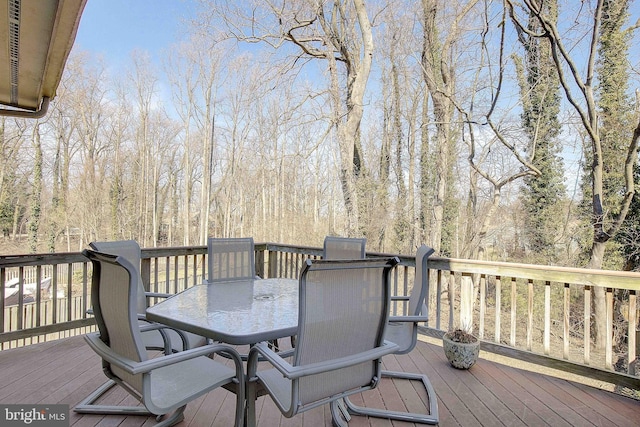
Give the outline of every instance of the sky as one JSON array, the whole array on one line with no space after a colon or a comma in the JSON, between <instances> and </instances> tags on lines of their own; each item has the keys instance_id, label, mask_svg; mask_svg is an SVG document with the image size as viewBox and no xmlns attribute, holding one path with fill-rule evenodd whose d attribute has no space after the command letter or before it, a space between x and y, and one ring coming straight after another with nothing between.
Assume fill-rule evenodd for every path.
<instances>
[{"instance_id":1,"label":"sky","mask_svg":"<svg viewBox=\"0 0 640 427\"><path fill-rule=\"evenodd\" d=\"M162 50L179 40L183 33L183 25L182 20L190 15L195 9L195 2L184 0L87 0L75 40L74 49L78 49L104 56L107 63L118 64L129 60L131 52L136 49L147 50L156 61Z\"/></svg>"}]
</instances>

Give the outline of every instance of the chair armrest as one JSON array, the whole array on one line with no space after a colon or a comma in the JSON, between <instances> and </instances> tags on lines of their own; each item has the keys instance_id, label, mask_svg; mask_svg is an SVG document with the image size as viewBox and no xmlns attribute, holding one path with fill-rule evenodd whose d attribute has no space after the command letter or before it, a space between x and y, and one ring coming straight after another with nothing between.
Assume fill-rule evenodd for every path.
<instances>
[{"instance_id":1,"label":"chair armrest","mask_svg":"<svg viewBox=\"0 0 640 427\"><path fill-rule=\"evenodd\" d=\"M149 323L140 327L141 332L152 330L158 330L162 337L165 344L165 352L167 355L170 351L171 346L170 343L170 339L163 330L165 329L169 329L175 332L181 339L183 346L183 350L187 350L189 346L188 338L183 330L176 329L166 325L161 324L147 320L145 314L138 314L137 318L139 321L143 321ZM93 309L90 308L85 312L89 315L93 315Z\"/></svg>"},{"instance_id":2,"label":"chair armrest","mask_svg":"<svg viewBox=\"0 0 640 427\"><path fill-rule=\"evenodd\" d=\"M268 346L268 343L262 342L252 346L247 357L247 372L249 377L256 373L258 363L267 360L279 371L284 372L291 370L293 366Z\"/></svg>"},{"instance_id":3,"label":"chair armrest","mask_svg":"<svg viewBox=\"0 0 640 427\"><path fill-rule=\"evenodd\" d=\"M173 296L173 294L167 293L149 292L145 292L145 297L150 298L156 297L159 298L168 298L172 296Z\"/></svg>"},{"instance_id":4,"label":"chair armrest","mask_svg":"<svg viewBox=\"0 0 640 427\"><path fill-rule=\"evenodd\" d=\"M288 379L293 379L348 367L361 363L377 359L394 352L400 347L394 343L385 340L382 346L360 353L324 362L320 362L301 366L293 366L269 348L266 343L259 343L252 347L249 353L248 372L249 378L254 377L257 367L257 363L260 355Z\"/></svg>"},{"instance_id":5,"label":"chair armrest","mask_svg":"<svg viewBox=\"0 0 640 427\"><path fill-rule=\"evenodd\" d=\"M422 322L427 322L429 321L429 317L425 316L389 316L388 320L390 323L395 322L415 322L413 323Z\"/></svg>"},{"instance_id":6,"label":"chair armrest","mask_svg":"<svg viewBox=\"0 0 640 427\"><path fill-rule=\"evenodd\" d=\"M164 324L154 322L147 320L145 316L139 314L137 319L148 323L140 326L140 331L143 332L154 330L158 330L161 335L165 345L165 354L171 353L173 348L170 337L166 334L165 330L170 330L176 333L180 338L182 342L182 350L189 350L189 343L188 338L185 332L181 330L174 328Z\"/></svg>"},{"instance_id":7,"label":"chair armrest","mask_svg":"<svg viewBox=\"0 0 640 427\"><path fill-rule=\"evenodd\" d=\"M140 362L123 357L115 352L101 340L98 333L85 334L85 340L94 351L102 358L108 362L122 369L132 375L135 375L149 372L155 369L214 353L222 352L229 356L233 359L237 366L242 367L242 362L239 353L229 346L222 344L211 344L180 352Z\"/></svg>"}]
</instances>

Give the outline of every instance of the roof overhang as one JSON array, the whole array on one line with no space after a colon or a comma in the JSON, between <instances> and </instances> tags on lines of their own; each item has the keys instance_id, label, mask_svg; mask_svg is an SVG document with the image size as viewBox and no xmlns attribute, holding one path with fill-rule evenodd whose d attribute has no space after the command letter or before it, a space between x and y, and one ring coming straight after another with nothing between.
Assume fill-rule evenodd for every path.
<instances>
[{"instance_id":1,"label":"roof overhang","mask_svg":"<svg viewBox=\"0 0 640 427\"><path fill-rule=\"evenodd\" d=\"M40 117L44 115L50 99L54 98L69 54L73 45L82 13L87 0L0 0L0 104L8 107L0 109L0 115L31 117Z\"/></svg>"}]
</instances>

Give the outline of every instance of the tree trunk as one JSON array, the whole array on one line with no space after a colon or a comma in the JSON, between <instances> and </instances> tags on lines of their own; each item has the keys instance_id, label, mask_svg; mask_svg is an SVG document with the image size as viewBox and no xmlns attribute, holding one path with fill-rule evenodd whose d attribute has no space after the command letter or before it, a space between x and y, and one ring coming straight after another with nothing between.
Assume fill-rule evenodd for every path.
<instances>
[{"instance_id":1,"label":"tree trunk","mask_svg":"<svg viewBox=\"0 0 640 427\"><path fill-rule=\"evenodd\" d=\"M31 212L29 222L29 248L31 253L37 253L38 234L40 227L42 187L43 173L43 158L42 145L40 135L39 123L37 120L34 125L33 134L33 146L35 155L33 173L33 182L31 198Z\"/></svg>"},{"instance_id":2,"label":"tree trunk","mask_svg":"<svg viewBox=\"0 0 640 427\"><path fill-rule=\"evenodd\" d=\"M598 350L604 350L606 341L606 309L605 288L598 286L593 288L594 299L592 299L594 312L592 318L599 320L595 321L592 329L595 333L596 339L596 346ZM594 241L591 248L589 262L586 268L593 269L601 269L602 267L606 244L605 242ZM590 339L590 337L585 337L585 339Z\"/></svg>"},{"instance_id":3,"label":"tree trunk","mask_svg":"<svg viewBox=\"0 0 640 427\"><path fill-rule=\"evenodd\" d=\"M429 240L430 244L438 253L441 249L445 201L447 193L451 153L450 152L450 129L453 110L453 104L450 97L453 84L444 56L450 55L446 47L439 41L437 24L438 4L436 0L422 0L423 9L424 37L422 56L423 78L430 93L433 104L433 112L436 130L435 141L436 160L435 189L432 222L430 228Z\"/></svg>"}]
</instances>

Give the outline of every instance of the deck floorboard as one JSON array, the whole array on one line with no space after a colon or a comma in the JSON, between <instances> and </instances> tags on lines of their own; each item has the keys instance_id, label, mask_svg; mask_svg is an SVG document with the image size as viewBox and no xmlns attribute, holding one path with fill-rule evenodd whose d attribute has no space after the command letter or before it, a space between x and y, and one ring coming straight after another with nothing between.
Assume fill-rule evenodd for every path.
<instances>
[{"instance_id":1,"label":"deck floorboard","mask_svg":"<svg viewBox=\"0 0 640 427\"><path fill-rule=\"evenodd\" d=\"M441 426L452 427L461 426L640 426L640 401L580 383L482 358L468 371L454 369L448 364L440 346L432 340L428 342L421 341L409 355L385 357L385 369L424 373L429 377L437 394ZM106 380L99 359L79 336L0 352L0 404L68 404L71 409ZM418 382L384 378L377 389L351 397L354 404L396 410L427 411L427 397ZM188 405L181 427L204 427L229 426L233 424L235 396L223 389L217 389ZM319 407L290 419L284 418L269 397L260 397L257 403L258 426L303 427L331 426L331 415L327 406ZM70 425L77 427L146 427L155 424L154 417L82 415L70 411ZM412 427L412 423L354 416L349 427ZM136 401L119 388L107 397L109 403L132 404Z\"/></svg>"}]
</instances>

